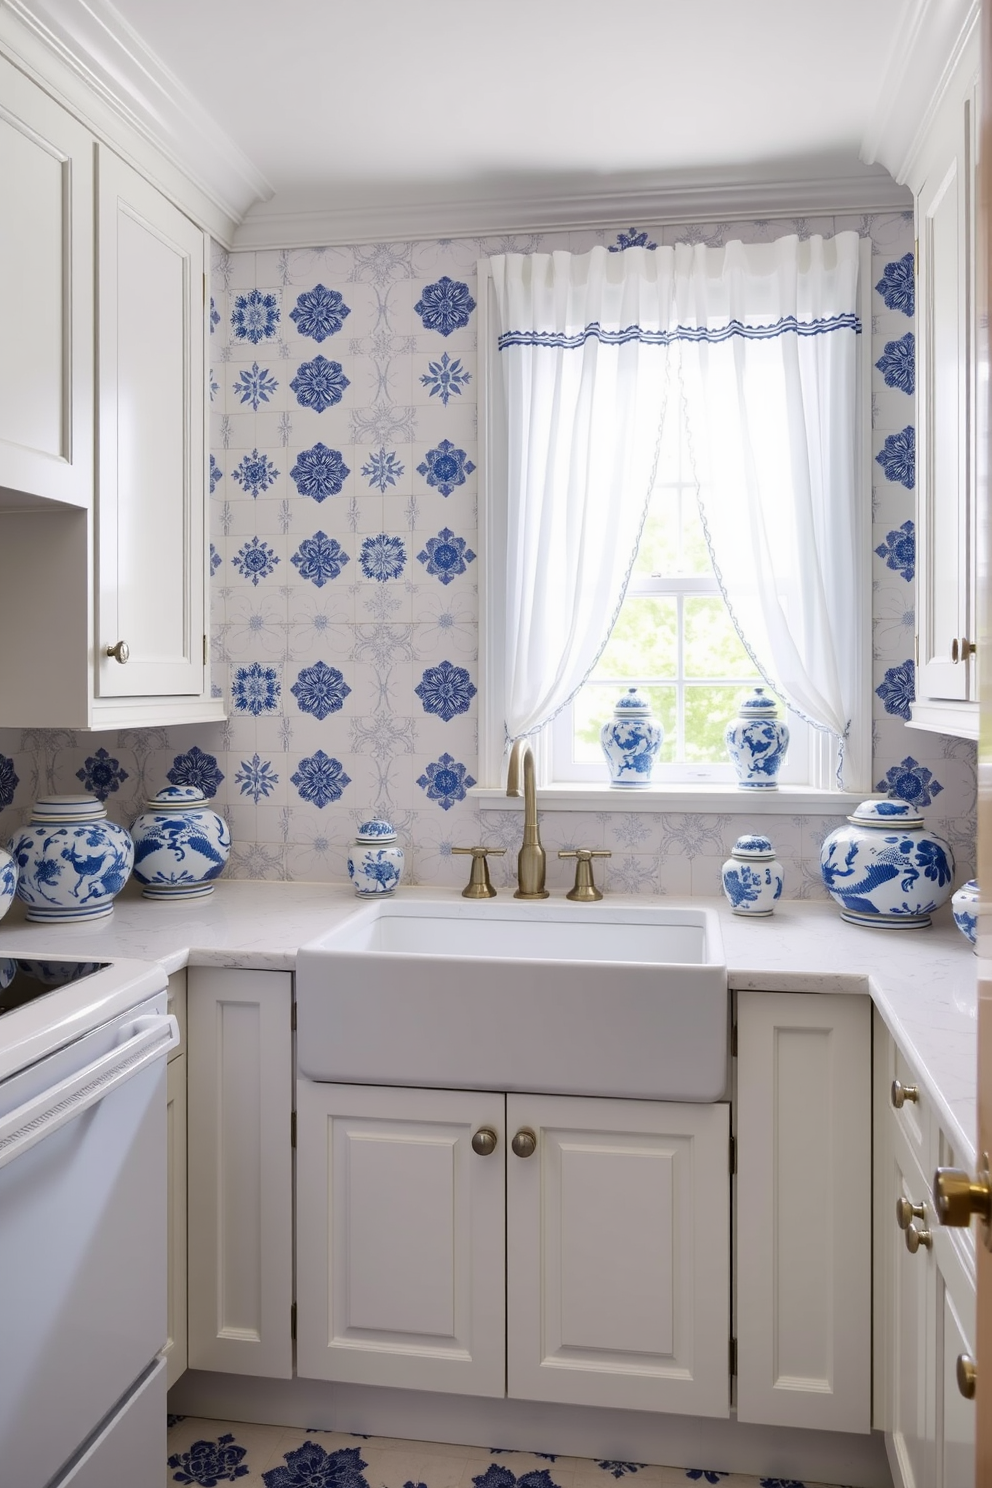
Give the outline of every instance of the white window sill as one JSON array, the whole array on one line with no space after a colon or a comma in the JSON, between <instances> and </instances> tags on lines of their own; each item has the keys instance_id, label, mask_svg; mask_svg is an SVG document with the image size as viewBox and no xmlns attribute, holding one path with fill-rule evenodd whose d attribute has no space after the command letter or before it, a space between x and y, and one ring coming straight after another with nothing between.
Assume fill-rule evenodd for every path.
<instances>
[{"instance_id":1,"label":"white window sill","mask_svg":"<svg viewBox=\"0 0 992 1488\"><path fill-rule=\"evenodd\" d=\"M632 790L571 783L538 787L537 798L540 811L671 812L675 813L698 812L733 814L846 816L871 792L831 791L802 786L783 786L774 791L752 792L721 784L677 784ZM474 786L467 792L482 809L520 811L523 805L522 798L509 798L501 788Z\"/></svg>"}]
</instances>

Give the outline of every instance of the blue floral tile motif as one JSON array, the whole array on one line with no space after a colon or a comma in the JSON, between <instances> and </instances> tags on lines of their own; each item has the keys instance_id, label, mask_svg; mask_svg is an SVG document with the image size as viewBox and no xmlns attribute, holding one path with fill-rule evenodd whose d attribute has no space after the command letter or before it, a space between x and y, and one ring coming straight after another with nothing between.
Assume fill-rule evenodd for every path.
<instances>
[{"instance_id":1,"label":"blue floral tile motif","mask_svg":"<svg viewBox=\"0 0 992 1488\"><path fill-rule=\"evenodd\" d=\"M209 566L211 577L221 567L222 561L221 557L212 541L209 546Z\"/></svg>"},{"instance_id":2,"label":"blue floral tile motif","mask_svg":"<svg viewBox=\"0 0 992 1488\"><path fill-rule=\"evenodd\" d=\"M881 278L874 286L888 309L901 311L911 318L915 312L914 254L909 251L899 260L886 264Z\"/></svg>"},{"instance_id":3,"label":"blue floral tile motif","mask_svg":"<svg viewBox=\"0 0 992 1488\"><path fill-rule=\"evenodd\" d=\"M430 390L431 397L439 397L442 404L446 407L452 396L460 396L471 379L471 374L465 371L459 358L451 359L446 351L439 360L428 363L428 372L422 375L420 379L422 385Z\"/></svg>"},{"instance_id":4,"label":"blue floral tile motif","mask_svg":"<svg viewBox=\"0 0 992 1488\"><path fill-rule=\"evenodd\" d=\"M243 578L249 579L256 588L261 579L268 577L280 561L273 548L256 536L246 542L231 561Z\"/></svg>"},{"instance_id":5,"label":"blue floral tile motif","mask_svg":"<svg viewBox=\"0 0 992 1488\"><path fill-rule=\"evenodd\" d=\"M313 665L302 668L295 683L290 690L296 698L300 710L322 721L331 714L340 711L346 698L351 692L340 671L320 660Z\"/></svg>"},{"instance_id":6,"label":"blue floral tile motif","mask_svg":"<svg viewBox=\"0 0 992 1488\"><path fill-rule=\"evenodd\" d=\"M454 578L466 573L468 564L475 560L476 555L468 547L465 539L456 537L450 528L441 528L437 536L426 541L424 550L417 555L418 561L424 565L428 574L438 578L443 585L449 585Z\"/></svg>"},{"instance_id":7,"label":"blue floral tile motif","mask_svg":"<svg viewBox=\"0 0 992 1488\"><path fill-rule=\"evenodd\" d=\"M466 798L467 790L476 784L475 779L469 775L464 764L456 762L450 754L442 753L437 761L427 765L425 773L418 778L416 783L425 791L428 799L437 803L445 811ZM475 1482L479 1484L483 1481L476 1477ZM493 1487L487 1482L485 1488ZM492 1467L489 1472L497 1471Z\"/></svg>"},{"instance_id":8,"label":"blue floral tile motif","mask_svg":"<svg viewBox=\"0 0 992 1488\"><path fill-rule=\"evenodd\" d=\"M361 474L368 479L370 488L377 489L383 494L388 487L394 486L402 476L405 468L398 458L395 451L387 452L383 447L377 452L372 454L366 464L362 467Z\"/></svg>"},{"instance_id":9,"label":"blue floral tile motif","mask_svg":"<svg viewBox=\"0 0 992 1488\"><path fill-rule=\"evenodd\" d=\"M270 761L261 759L256 752L249 760L243 760L233 779L239 787L241 795L250 797L256 805L260 799L269 797L279 780L279 776Z\"/></svg>"},{"instance_id":10,"label":"blue floral tile motif","mask_svg":"<svg viewBox=\"0 0 992 1488\"><path fill-rule=\"evenodd\" d=\"M887 342L882 355L874 365L882 374L887 387L898 389L909 395L915 393L915 337L911 330L898 340Z\"/></svg>"},{"instance_id":11,"label":"blue floral tile motif","mask_svg":"<svg viewBox=\"0 0 992 1488\"><path fill-rule=\"evenodd\" d=\"M618 232L616 245L610 245L608 249L609 253L617 253L632 248L640 247L652 250L657 249L657 244L649 239L647 231L640 231L633 227L626 233Z\"/></svg>"},{"instance_id":12,"label":"blue floral tile motif","mask_svg":"<svg viewBox=\"0 0 992 1488\"><path fill-rule=\"evenodd\" d=\"M20 782L15 770L13 760L0 753L0 808L4 808L12 804L17 786Z\"/></svg>"},{"instance_id":13,"label":"blue floral tile motif","mask_svg":"<svg viewBox=\"0 0 992 1488\"><path fill-rule=\"evenodd\" d=\"M213 454L211 454L209 461L209 472L210 494L213 494L217 484L223 477L223 473L220 469Z\"/></svg>"},{"instance_id":14,"label":"blue floral tile motif","mask_svg":"<svg viewBox=\"0 0 992 1488\"><path fill-rule=\"evenodd\" d=\"M468 459L465 451L454 446L450 440L443 439L437 448L428 451L424 461L416 469L422 475L429 486L437 488L441 495L447 497L456 487L464 484L468 475L476 469L475 464Z\"/></svg>"},{"instance_id":15,"label":"blue floral tile motif","mask_svg":"<svg viewBox=\"0 0 992 1488\"><path fill-rule=\"evenodd\" d=\"M915 484L915 428L910 425L897 434L890 435L886 438L882 449L875 458L877 463L882 467L887 479L895 483L900 483L907 489L912 490Z\"/></svg>"},{"instance_id":16,"label":"blue floral tile motif","mask_svg":"<svg viewBox=\"0 0 992 1488\"><path fill-rule=\"evenodd\" d=\"M243 490L256 498L273 484L279 473L273 462L256 448L248 455L243 456L237 467L231 472L232 477Z\"/></svg>"},{"instance_id":17,"label":"blue floral tile motif","mask_svg":"<svg viewBox=\"0 0 992 1488\"><path fill-rule=\"evenodd\" d=\"M437 331L446 337L456 330L468 325L471 312L476 308L476 301L472 298L467 284L453 280L446 274L438 281L425 287L414 309L421 319L425 329Z\"/></svg>"},{"instance_id":18,"label":"blue floral tile motif","mask_svg":"<svg viewBox=\"0 0 992 1488\"><path fill-rule=\"evenodd\" d=\"M302 292L297 299L296 305L289 318L296 323L299 333L320 343L341 329L345 319L351 312L339 292L327 289L320 282L311 290Z\"/></svg>"},{"instance_id":19,"label":"blue floral tile motif","mask_svg":"<svg viewBox=\"0 0 992 1488\"><path fill-rule=\"evenodd\" d=\"M235 297L235 307L232 313L232 326L236 339L256 344L275 335L280 316L276 297L272 294L262 292L256 288L244 295L240 294Z\"/></svg>"},{"instance_id":20,"label":"blue floral tile motif","mask_svg":"<svg viewBox=\"0 0 992 1488\"><path fill-rule=\"evenodd\" d=\"M911 658L903 663L886 670L882 683L875 690L876 694L882 701L886 712L910 721L910 706L915 698L915 663Z\"/></svg>"},{"instance_id":21,"label":"blue floral tile motif","mask_svg":"<svg viewBox=\"0 0 992 1488\"><path fill-rule=\"evenodd\" d=\"M336 539L329 538L321 529L310 538L304 539L290 561L297 569L301 578L310 581L319 589L328 581L338 578L344 566L350 561L349 556L340 546Z\"/></svg>"},{"instance_id":22,"label":"blue floral tile motif","mask_svg":"<svg viewBox=\"0 0 992 1488\"><path fill-rule=\"evenodd\" d=\"M627 1474L635 1473L643 1468L646 1464L615 1460L598 1460L597 1465L603 1470L618 1479ZM642 244L633 246L645 246Z\"/></svg>"},{"instance_id":23,"label":"blue floral tile motif","mask_svg":"<svg viewBox=\"0 0 992 1488\"><path fill-rule=\"evenodd\" d=\"M172 785L198 787L209 799L214 796L225 777L218 767L216 757L200 750L199 746L194 745L187 753L174 757L172 768L167 773L167 779Z\"/></svg>"},{"instance_id":24,"label":"blue floral tile motif","mask_svg":"<svg viewBox=\"0 0 992 1488\"><path fill-rule=\"evenodd\" d=\"M83 785L85 791L96 796L101 801L106 801L111 793L118 791L121 783L129 778L128 772L123 769L117 759L111 757L106 749L101 747L94 756L87 757L82 768L76 772L76 777Z\"/></svg>"},{"instance_id":25,"label":"blue floral tile motif","mask_svg":"<svg viewBox=\"0 0 992 1488\"><path fill-rule=\"evenodd\" d=\"M209 394L211 402L213 402L217 393L220 389L220 384L216 381L213 369L211 369L209 374L208 385Z\"/></svg>"},{"instance_id":26,"label":"blue floral tile motif","mask_svg":"<svg viewBox=\"0 0 992 1488\"><path fill-rule=\"evenodd\" d=\"M235 1482L239 1478L247 1476L250 1468L244 1463L246 1449L236 1444L233 1434L228 1433L219 1437L216 1441L199 1440L193 1443L188 1451L171 1455L168 1459L168 1467L173 1470L173 1480L181 1484L196 1485L200 1488L215 1488L218 1484Z\"/></svg>"},{"instance_id":27,"label":"blue floral tile motif","mask_svg":"<svg viewBox=\"0 0 992 1488\"><path fill-rule=\"evenodd\" d=\"M289 384L300 406L320 413L340 402L344 392L351 385L339 362L330 360L319 354L316 358L299 366L296 375Z\"/></svg>"},{"instance_id":28,"label":"blue floral tile motif","mask_svg":"<svg viewBox=\"0 0 992 1488\"><path fill-rule=\"evenodd\" d=\"M770 1478L763 1477L759 1479L759 1488L805 1488L805 1484L801 1480L792 1479Z\"/></svg>"},{"instance_id":29,"label":"blue floral tile motif","mask_svg":"<svg viewBox=\"0 0 992 1488\"><path fill-rule=\"evenodd\" d=\"M331 495L339 495L350 472L340 451L329 448L319 441L312 448L300 452L290 472L300 495L311 498L319 503Z\"/></svg>"},{"instance_id":30,"label":"blue floral tile motif","mask_svg":"<svg viewBox=\"0 0 992 1488\"><path fill-rule=\"evenodd\" d=\"M899 573L907 581L913 581L915 570L915 528L913 520L908 520L899 528L888 532L883 543L874 550L877 556L884 559L888 568Z\"/></svg>"},{"instance_id":31,"label":"blue floral tile motif","mask_svg":"<svg viewBox=\"0 0 992 1488\"><path fill-rule=\"evenodd\" d=\"M518 1477L505 1464L491 1464L484 1473L473 1477L472 1482L479 1488L558 1488L547 1469L533 1470Z\"/></svg>"},{"instance_id":32,"label":"blue floral tile motif","mask_svg":"<svg viewBox=\"0 0 992 1488\"><path fill-rule=\"evenodd\" d=\"M358 559L363 573L367 579L382 582L399 578L406 564L406 552L402 540L398 537L382 533L364 539Z\"/></svg>"},{"instance_id":33,"label":"blue floral tile motif","mask_svg":"<svg viewBox=\"0 0 992 1488\"><path fill-rule=\"evenodd\" d=\"M232 385L234 391L240 398L242 404L250 404L256 412L262 402L268 402L278 387L278 381L270 375L268 368L260 369L256 360L250 370L241 370L237 381Z\"/></svg>"},{"instance_id":34,"label":"blue floral tile motif","mask_svg":"<svg viewBox=\"0 0 992 1488\"><path fill-rule=\"evenodd\" d=\"M297 769L290 778L302 800L315 805L320 809L340 798L344 790L351 782L340 761L325 754L323 750L318 749L314 755L302 758Z\"/></svg>"},{"instance_id":35,"label":"blue floral tile motif","mask_svg":"<svg viewBox=\"0 0 992 1488\"><path fill-rule=\"evenodd\" d=\"M435 667L428 667L423 673L421 682L415 687L414 692L420 699L425 712L439 717L446 722L468 711L472 699L477 693L468 671L445 660Z\"/></svg>"},{"instance_id":36,"label":"blue floral tile motif","mask_svg":"<svg viewBox=\"0 0 992 1488\"><path fill-rule=\"evenodd\" d=\"M360 1449L341 1449L329 1453L316 1442L307 1441L299 1448L284 1454L285 1465L270 1469L261 1475L265 1488L368 1488L368 1483L361 1470L367 1466L360 1454Z\"/></svg>"},{"instance_id":37,"label":"blue floral tile motif","mask_svg":"<svg viewBox=\"0 0 992 1488\"><path fill-rule=\"evenodd\" d=\"M273 667L264 666L257 661L245 666L235 668L232 684L232 702L236 712L249 714L257 718L264 714L276 711L281 691L277 670Z\"/></svg>"},{"instance_id":38,"label":"blue floral tile motif","mask_svg":"<svg viewBox=\"0 0 992 1488\"><path fill-rule=\"evenodd\" d=\"M900 763L890 768L883 779L875 786L877 791L886 791L891 798L901 800L920 808L930 805L934 797L942 791L943 787L934 777L930 770L909 756Z\"/></svg>"},{"instance_id":39,"label":"blue floral tile motif","mask_svg":"<svg viewBox=\"0 0 992 1488\"><path fill-rule=\"evenodd\" d=\"M710 1484L717 1484L720 1480L730 1476L727 1472L699 1469L687 1469L685 1473L686 1478L693 1481L700 1481Z\"/></svg>"},{"instance_id":40,"label":"blue floral tile motif","mask_svg":"<svg viewBox=\"0 0 992 1488\"><path fill-rule=\"evenodd\" d=\"M210 331L212 335L220 321L220 314L216 308L214 297L210 296L210 313L209 317L210 323Z\"/></svg>"}]
</instances>

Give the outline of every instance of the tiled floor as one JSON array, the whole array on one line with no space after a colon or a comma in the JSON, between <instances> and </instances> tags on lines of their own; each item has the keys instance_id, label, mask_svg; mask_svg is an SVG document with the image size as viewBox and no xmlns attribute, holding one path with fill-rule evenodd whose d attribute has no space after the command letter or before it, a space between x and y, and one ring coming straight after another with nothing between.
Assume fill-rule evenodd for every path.
<instances>
[{"instance_id":1,"label":"tiled floor","mask_svg":"<svg viewBox=\"0 0 992 1488\"><path fill-rule=\"evenodd\" d=\"M176 1483L206 1488L236 1482L240 1488L620 1488L686 1488L686 1484L717 1484L724 1488L829 1488L825 1485L778 1478L757 1478L696 1468L670 1468L620 1461L604 1461L371 1437L170 1416L167 1488Z\"/></svg>"}]
</instances>

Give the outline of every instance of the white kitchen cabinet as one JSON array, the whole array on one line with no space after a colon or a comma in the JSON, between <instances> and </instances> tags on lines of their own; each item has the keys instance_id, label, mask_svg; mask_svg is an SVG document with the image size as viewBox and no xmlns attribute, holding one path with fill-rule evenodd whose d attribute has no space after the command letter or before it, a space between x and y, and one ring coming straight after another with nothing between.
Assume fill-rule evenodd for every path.
<instances>
[{"instance_id":1,"label":"white kitchen cabinet","mask_svg":"<svg viewBox=\"0 0 992 1488\"><path fill-rule=\"evenodd\" d=\"M749 1423L868 1433L871 1426L871 1025L868 999L852 996L740 992L737 1001L738 1056L736 1122L738 1169L736 1186L738 1418Z\"/></svg>"},{"instance_id":2,"label":"white kitchen cabinet","mask_svg":"<svg viewBox=\"0 0 992 1488\"><path fill-rule=\"evenodd\" d=\"M292 1372L293 1225L292 1080L292 976L284 972L191 968L188 974L188 1122L191 1135L188 1152L188 1367L286 1379Z\"/></svg>"},{"instance_id":3,"label":"white kitchen cabinet","mask_svg":"<svg viewBox=\"0 0 992 1488\"><path fill-rule=\"evenodd\" d=\"M187 1062L185 1053L169 1060L167 1071L168 1218L168 1253L167 1342L163 1352L167 1360L167 1382L170 1389L186 1369L188 1356L187 1331L187 1108L186 1104Z\"/></svg>"}]
</instances>

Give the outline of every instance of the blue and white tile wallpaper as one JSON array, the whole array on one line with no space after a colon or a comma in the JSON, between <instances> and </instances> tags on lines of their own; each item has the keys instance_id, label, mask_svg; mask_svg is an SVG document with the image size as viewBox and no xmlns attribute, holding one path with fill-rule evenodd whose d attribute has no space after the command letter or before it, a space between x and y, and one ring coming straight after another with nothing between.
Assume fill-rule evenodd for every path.
<instances>
[{"instance_id":1,"label":"blue and white tile wallpaper","mask_svg":"<svg viewBox=\"0 0 992 1488\"><path fill-rule=\"evenodd\" d=\"M211 555L213 676L230 710L225 725L86 735L63 731L0 731L0 832L18 826L36 793L91 789L128 825L146 797L167 782L202 784L230 820L234 844L229 874L247 878L345 879L345 848L361 819L387 815L402 834L413 881L457 885L467 874L452 845L519 845L518 816L483 810L467 795L477 772L477 258L501 251L704 242L857 229L873 246L874 785L918 802L955 848L961 880L973 873L976 784L974 746L903 727L913 693L915 320L911 214L881 215L671 227L619 223L615 230L246 253L215 252L212 287ZM742 830L768 830L785 865L787 897L820 896L819 843L839 818L773 816L743 809L733 814L552 813L542 821L552 885L566 886L570 870L554 856L561 846L609 847L605 884L618 892L719 893L719 866ZM491 863L496 883L510 880L513 852Z\"/></svg>"}]
</instances>

